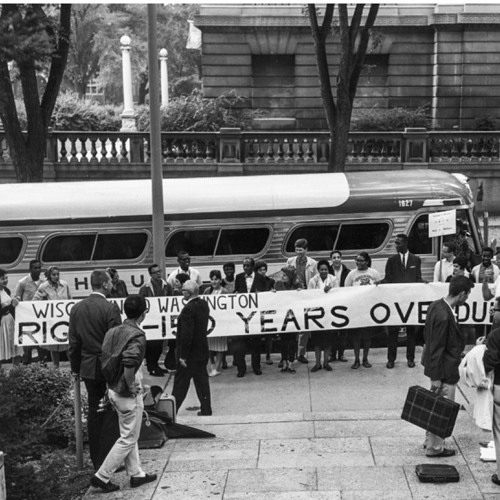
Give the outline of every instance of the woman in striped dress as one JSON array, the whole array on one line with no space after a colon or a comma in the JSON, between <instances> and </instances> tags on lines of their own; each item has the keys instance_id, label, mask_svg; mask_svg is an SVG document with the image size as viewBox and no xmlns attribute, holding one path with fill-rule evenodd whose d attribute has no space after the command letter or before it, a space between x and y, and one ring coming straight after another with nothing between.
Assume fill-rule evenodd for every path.
<instances>
[{"instance_id":1,"label":"woman in striped dress","mask_svg":"<svg viewBox=\"0 0 500 500\"><path fill-rule=\"evenodd\" d=\"M228 348L226 337L213 337L208 336L208 345L210 353L210 367L209 376L211 377L219 375L221 371L224 355ZM210 295L227 294L228 292L226 288L222 287L222 278L220 270L212 270L209 275L211 284L205 289L204 294Z\"/></svg>"}]
</instances>

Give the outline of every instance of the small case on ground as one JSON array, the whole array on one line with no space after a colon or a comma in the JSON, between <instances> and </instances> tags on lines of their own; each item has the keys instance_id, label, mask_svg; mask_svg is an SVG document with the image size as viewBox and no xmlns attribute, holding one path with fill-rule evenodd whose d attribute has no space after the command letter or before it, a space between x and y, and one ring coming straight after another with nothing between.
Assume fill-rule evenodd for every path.
<instances>
[{"instance_id":1,"label":"small case on ground","mask_svg":"<svg viewBox=\"0 0 500 500\"><path fill-rule=\"evenodd\" d=\"M418 464L415 469L417 476L421 482L432 483L439 483L458 482L460 478L459 473L453 465L441 464Z\"/></svg>"},{"instance_id":2,"label":"small case on ground","mask_svg":"<svg viewBox=\"0 0 500 500\"><path fill-rule=\"evenodd\" d=\"M411 386L408 391L401 418L410 422L442 438L451 437L460 406L458 403L437 394L429 390L419 386Z\"/></svg>"},{"instance_id":3,"label":"small case on ground","mask_svg":"<svg viewBox=\"0 0 500 500\"><path fill-rule=\"evenodd\" d=\"M156 404L155 408L155 412L163 417L167 417L172 423L176 423L176 401L174 396L170 395L165 392L163 392Z\"/></svg>"}]
</instances>

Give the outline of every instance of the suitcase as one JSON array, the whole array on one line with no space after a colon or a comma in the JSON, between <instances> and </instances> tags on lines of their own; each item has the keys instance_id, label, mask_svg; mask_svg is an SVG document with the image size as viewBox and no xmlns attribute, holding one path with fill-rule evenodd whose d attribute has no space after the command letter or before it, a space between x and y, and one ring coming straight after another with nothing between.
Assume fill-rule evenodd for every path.
<instances>
[{"instance_id":1,"label":"suitcase","mask_svg":"<svg viewBox=\"0 0 500 500\"><path fill-rule=\"evenodd\" d=\"M159 414L163 417L168 418L170 422L175 423L176 421L176 402L175 397L164 392L160 397L156 404L155 408L155 412Z\"/></svg>"},{"instance_id":2,"label":"suitcase","mask_svg":"<svg viewBox=\"0 0 500 500\"><path fill-rule=\"evenodd\" d=\"M460 406L459 404L446 398L419 386L411 386L408 391L401 418L430 432L442 438L451 437Z\"/></svg>"},{"instance_id":3,"label":"suitcase","mask_svg":"<svg viewBox=\"0 0 500 500\"><path fill-rule=\"evenodd\" d=\"M445 464L421 464L416 466L415 471L419 480L422 482L433 483L437 483L458 482L460 477L458 471L454 466Z\"/></svg>"}]
</instances>

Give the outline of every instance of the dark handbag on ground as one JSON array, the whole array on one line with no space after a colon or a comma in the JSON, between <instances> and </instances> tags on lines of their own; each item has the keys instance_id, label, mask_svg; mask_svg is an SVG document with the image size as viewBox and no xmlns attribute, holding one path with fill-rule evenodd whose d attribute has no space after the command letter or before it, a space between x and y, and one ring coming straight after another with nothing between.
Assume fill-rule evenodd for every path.
<instances>
[{"instance_id":1,"label":"dark handbag on ground","mask_svg":"<svg viewBox=\"0 0 500 500\"><path fill-rule=\"evenodd\" d=\"M411 386L408 391L401 418L430 432L442 438L451 437L460 406L461 405L420 386Z\"/></svg>"},{"instance_id":2,"label":"dark handbag on ground","mask_svg":"<svg viewBox=\"0 0 500 500\"><path fill-rule=\"evenodd\" d=\"M416 466L415 471L419 480L422 482L431 483L437 483L458 482L460 478L459 473L454 466L445 464L421 464Z\"/></svg>"},{"instance_id":3,"label":"dark handbag on ground","mask_svg":"<svg viewBox=\"0 0 500 500\"><path fill-rule=\"evenodd\" d=\"M167 437L165 423L160 419L152 415L148 414L148 412L144 411L142 421L140 436L138 442L139 449L161 448L168 438Z\"/></svg>"}]
</instances>

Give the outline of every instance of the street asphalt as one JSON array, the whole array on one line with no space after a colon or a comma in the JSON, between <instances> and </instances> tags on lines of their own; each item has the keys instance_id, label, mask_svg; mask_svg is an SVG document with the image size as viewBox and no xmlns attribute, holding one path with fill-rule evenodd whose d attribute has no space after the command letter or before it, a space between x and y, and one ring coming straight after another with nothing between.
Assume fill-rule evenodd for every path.
<instances>
[{"instance_id":1,"label":"street asphalt","mask_svg":"<svg viewBox=\"0 0 500 500\"><path fill-rule=\"evenodd\" d=\"M115 474L113 481L120 485L120 491L107 494L91 487L84 499L174 500L189 499L257 500L264 499L309 500L421 500L428 499L487 500L500 499L500 487L490 482L496 463L480 461L480 442L492 439L491 433L477 428L472 419L474 391L460 383L456 401L462 405L452 437L447 439L447 446L457 450L457 455L450 458L427 458L423 449L424 431L400 418L408 388L413 385L429 386L419 362L413 370L407 367L404 350L400 347L395 369L386 369L386 349L372 349L369 358L373 368L351 369L352 351L346 351L349 363L332 362L333 371L322 370L312 373L314 353L308 352L309 365L296 363L296 374L281 373L278 367L279 355L273 355L274 365L263 364L262 375L257 377L250 369L244 378L236 378L236 368L231 366L220 375L210 379L214 416L197 416L199 405L193 386L178 414L178 422L213 433L217 437L210 439L171 439L160 449L140 450L144 471L158 474L157 481L134 489L130 488L125 472ZM436 484L420 483L415 473L415 465L425 463L443 463L455 465L461 475L458 483ZM172 387L173 376L161 378L145 377L145 383ZM417 348L417 361L422 352Z\"/></svg>"}]
</instances>

